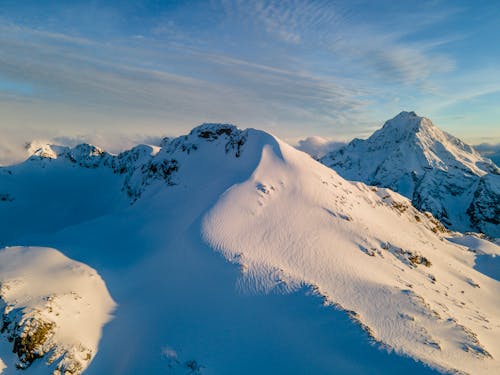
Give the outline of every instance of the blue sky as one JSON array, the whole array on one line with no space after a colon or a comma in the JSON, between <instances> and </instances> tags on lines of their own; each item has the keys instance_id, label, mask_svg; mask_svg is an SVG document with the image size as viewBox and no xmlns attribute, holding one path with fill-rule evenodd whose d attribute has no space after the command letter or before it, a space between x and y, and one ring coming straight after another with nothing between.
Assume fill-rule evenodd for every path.
<instances>
[{"instance_id":1,"label":"blue sky","mask_svg":"<svg viewBox=\"0 0 500 375\"><path fill-rule=\"evenodd\" d=\"M500 143L500 7L497 1L249 1L228 0L200 1L0 1L0 94L1 128L4 139L21 139L62 137L117 139L184 133L199 123L210 121L234 123L241 127L258 127L290 140L316 135L341 140L367 136L387 119L404 110L413 110L432 119L439 126L471 143Z\"/></svg>"}]
</instances>

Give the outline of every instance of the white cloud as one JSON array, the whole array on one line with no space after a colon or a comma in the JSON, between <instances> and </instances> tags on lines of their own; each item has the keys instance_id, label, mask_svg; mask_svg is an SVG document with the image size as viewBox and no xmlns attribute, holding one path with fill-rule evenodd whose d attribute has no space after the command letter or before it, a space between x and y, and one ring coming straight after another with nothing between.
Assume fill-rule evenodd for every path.
<instances>
[{"instance_id":1,"label":"white cloud","mask_svg":"<svg viewBox=\"0 0 500 375\"><path fill-rule=\"evenodd\" d=\"M345 142L333 140L317 136L311 136L304 139L299 140L295 146L296 148L309 154L314 158L318 159L324 156L328 153L332 151L336 150L342 147L346 144Z\"/></svg>"}]
</instances>

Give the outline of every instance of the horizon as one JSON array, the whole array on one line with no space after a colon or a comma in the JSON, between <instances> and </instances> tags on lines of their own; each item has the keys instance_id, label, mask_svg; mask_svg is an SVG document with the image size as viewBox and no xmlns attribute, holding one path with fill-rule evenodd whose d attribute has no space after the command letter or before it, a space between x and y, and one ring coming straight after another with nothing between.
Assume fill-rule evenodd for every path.
<instances>
[{"instance_id":1,"label":"horizon","mask_svg":"<svg viewBox=\"0 0 500 375\"><path fill-rule=\"evenodd\" d=\"M264 130L292 143L314 136L344 142L357 138L366 138L386 121L404 109L432 119L437 126L470 144L499 144L500 93L499 46L495 41L499 28L500 9L487 0L472 5L465 1L428 1L397 4L387 0L375 6L369 2L289 1L183 1L119 3L103 0L90 3L79 1L70 3L26 1L21 9L15 1L6 1L0 11L0 52L0 102L3 115L1 153L11 153L25 142L40 139L79 139L113 148L125 148L144 139L184 134L198 124L206 122L228 122L243 128L252 127Z\"/></svg>"},{"instance_id":2,"label":"horizon","mask_svg":"<svg viewBox=\"0 0 500 375\"><path fill-rule=\"evenodd\" d=\"M81 144L89 144L100 148L112 154L118 154L141 144L153 146L159 146L163 139L180 137L188 134L197 127L208 124L221 125L231 125L243 130L251 128L243 128L231 123L215 123L206 122L196 125L184 132L176 134L150 135L132 134L121 136L117 134L106 136L100 132L92 135L58 136L50 138L35 138L11 144L0 141L0 167L16 164L22 162L43 145L52 145L72 148ZM372 133L365 137L356 137L349 139L343 139L313 135L306 136L302 138L281 139L294 147L314 157L336 150L346 145L355 139L366 139L371 137ZM488 158L492 155L494 163L500 152L500 143L481 142L477 144L471 144L479 153ZM422 118L427 118L412 111L400 111L396 116L383 122L375 131L382 128L386 122L406 112L412 112Z\"/></svg>"}]
</instances>

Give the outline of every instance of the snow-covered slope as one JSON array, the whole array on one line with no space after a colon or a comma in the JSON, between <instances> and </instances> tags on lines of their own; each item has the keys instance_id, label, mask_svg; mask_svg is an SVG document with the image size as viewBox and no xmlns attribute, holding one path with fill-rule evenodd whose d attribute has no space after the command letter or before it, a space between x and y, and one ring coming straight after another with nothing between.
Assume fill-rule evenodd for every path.
<instances>
[{"instance_id":1,"label":"snow-covered slope","mask_svg":"<svg viewBox=\"0 0 500 375\"><path fill-rule=\"evenodd\" d=\"M86 374L188 373L219 374L270 374L431 373L429 369L405 357L401 358L370 346L360 328L350 325L345 316L360 324L366 333L385 347L441 370L488 374L500 371L500 322L499 283L473 269L476 253L445 238L452 236L432 215L416 211L407 199L389 190L349 182L303 153L264 132L251 129L243 131L229 125L205 124L178 138L165 140L159 150L144 145L119 155L96 153L89 147L78 157L70 158L71 150L59 150L18 165L0 170L0 186L15 199L0 202L0 216L3 222L2 240L8 245L36 245L57 248L70 258L86 263L100 273L118 306L113 319L106 325L98 351ZM47 192L61 185L66 188L30 204L22 203L32 195L15 193L42 169L48 174L37 182ZM105 209L73 210L72 221L65 225L62 211L50 209L59 201L78 200L82 206L94 200L101 201ZM33 211L46 213L55 224L50 227L29 219ZM87 190L80 188L86 180L93 181ZM63 179L67 172L76 174L69 181ZM12 215L12 224L6 219L6 212ZM346 311L344 316L330 306ZM489 252L500 252L493 244Z\"/></svg>"},{"instance_id":2,"label":"snow-covered slope","mask_svg":"<svg viewBox=\"0 0 500 375\"><path fill-rule=\"evenodd\" d=\"M45 248L33 248L13 247L0 250L0 304L3 323L0 350L2 360L10 372L16 369L28 369L32 372L62 374L78 374L85 370L96 354L103 325L109 320L114 304L103 281L95 271L87 266L69 259L56 250ZM48 369L38 360L44 357L49 365Z\"/></svg>"},{"instance_id":3,"label":"snow-covered slope","mask_svg":"<svg viewBox=\"0 0 500 375\"><path fill-rule=\"evenodd\" d=\"M435 126L429 119L419 116L412 112L401 112L366 140L355 139L346 146L325 156L320 162L334 169L344 177L351 180L362 181L371 185L387 187L411 199L413 205L421 210L430 212L449 227L461 231L479 231L494 237L500 237L500 169L490 160L483 157L470 146Z\"/></svg>"},{"instance_id":4,"label":"snow-covered slope","mask_svg":"<svg viewBox=\"0 0 500 375\"><path fill-rule=\"evenodd\" d=\"M500 152L496 152L496 153L488 155L487 156L487 157L498 165L499 163L500 165Z\"/></svg>"}]
</instances>

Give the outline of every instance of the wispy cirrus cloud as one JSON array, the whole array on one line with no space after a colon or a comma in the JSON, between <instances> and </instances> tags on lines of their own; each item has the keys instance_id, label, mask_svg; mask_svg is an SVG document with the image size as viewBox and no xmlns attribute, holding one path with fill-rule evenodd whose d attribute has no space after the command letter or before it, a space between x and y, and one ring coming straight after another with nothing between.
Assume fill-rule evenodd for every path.
<instances>
[{"instance_id":1,"label":"wispy cirrus cloud","mask_svg":"<svg viewBox=\"0 0 500 375\"><path fill-rule=\"evenodd\" d=\"M39 7L21 11L14 6L11 14L3 8L0 13L0 109L4 115L4 128L32 129L34 124L52 131L52 136L82 134L81 128L96 129L103 127L109 132L131 133L138 125L149 134L168 132L178 134L203 121L225 121L269 130L285 138L298 138L310 134L339 136L344 139L356 135L364 136L402 108L415 109L430 116L466 98L496 88L486 85L484 76L472 83L470 90L458 90L451 83L466 75L452 48L475 33L468 27L448 28L451 21L465 12L454 4L423 0L413 3L385 1L375 3L365 0L344 1L300 0L214 0L210 2L178 3L170 2L125 4L119 7L109 4L79 2L52 7L49 21Z\"/></svg>"},{"instance_id":2,"label":"wispy cirrus cloud","mask_svg":"<svg viewBox=\"0 0 500 375\"><path fill-rule=\"evenodd\" d=\"M392 9L381 4L375 14L378 21L367 23L362 16L357 15L352 2L312 1L303 1L287 0L283 1L263 0L255 2L235 1L224 1L230 15L244 22L260 26L271 36L293 44L300 44L299 53L316 49L322 50L325 59L331 58L329 62L332 70L348 69L351 73L361 75L365 78L399 84L416 85L419 89L426 90L432 87L427 81L435 74L452 71L456 65L454 59L446 53L436 52L436 48L461 38L463 35L432 36L424 39L412 40L411 36L435 23L441 21L461 10L456 7L430 12L425 6L412 8L412 13L408 13L405 8ZM368 3L361 3L356 5L370 8Z\"/></svg>"},{"instance_id":3,"label":"wispy cirrus cloud","mask_svg":"<svg viewBox=\"0 0 500 375\"><path fill-rule=\"evenodd\" d=\"M138 116L164 117L167 122L179 120L181 125L191 122L191 126L199 121L221 119L256 126L284 119L290 122L313 121L332 121L340 111L354 113L363 107L362 90L353 87L345 80L305 73L253 62L198 49L169 46L167 52L158 52L154 49L137 46L110 45L89 40L16 27L14 32L4 25L0 43L0 72L13 80L22 79L30 81L37 93L36 98L17 98L31 103L56 101L70 106L74 105L94 111L118 109L128 114L134 113ZM162 63L146 65L140 60L146 55Z\"/></svg>"},{"instance_id":4,"label":"wispy cirrus cloud","mask_svg":"<svg viewBox=\"0 0 500 375\"><path fill-rule=\"evenodd\" d=\"M281 1L269 0L262 0L249 2L240 0L224 0L222 4L229 17L235 18L240 22L253 25L256 29L261 29L274 37L293 44L315 42L321 41L321 36L325 31L332 32L349 18L350 11L344 7L339 6L338 2L320 0L316 1L285 0Z\"/></svg>"}]
</instances>

